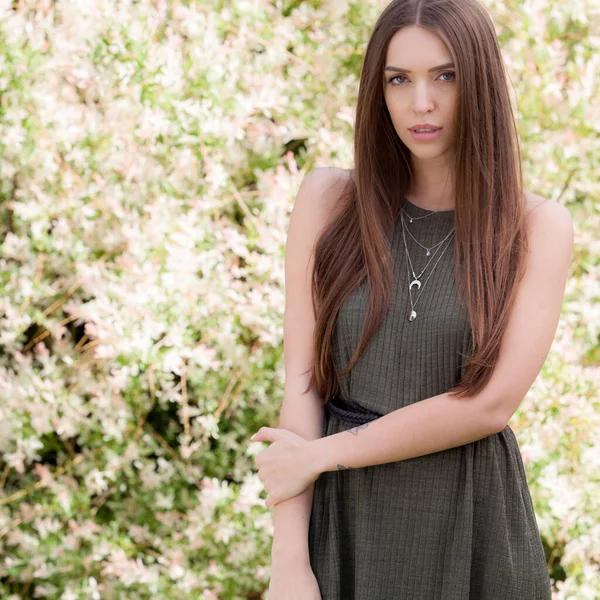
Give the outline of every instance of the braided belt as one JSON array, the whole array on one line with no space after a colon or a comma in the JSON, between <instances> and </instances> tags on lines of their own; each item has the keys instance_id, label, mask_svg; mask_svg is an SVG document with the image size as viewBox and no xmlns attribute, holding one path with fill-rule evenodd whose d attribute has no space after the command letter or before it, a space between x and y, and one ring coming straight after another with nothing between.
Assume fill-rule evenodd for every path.
<instances>
[{"instance_id":1,"label":"braided belt","mask_svg":"<svg viewBox=\"0 0 600 600\"><path fill-rule=\"evenodd\" d=\"M372 411L352 402L345 400L339 396L335 396L327 403L326 407L329 413L334 415L340 419L347 422L353 423L358 425L370 422L382 416L381 414Z\"/></svg>"}]
</instances>

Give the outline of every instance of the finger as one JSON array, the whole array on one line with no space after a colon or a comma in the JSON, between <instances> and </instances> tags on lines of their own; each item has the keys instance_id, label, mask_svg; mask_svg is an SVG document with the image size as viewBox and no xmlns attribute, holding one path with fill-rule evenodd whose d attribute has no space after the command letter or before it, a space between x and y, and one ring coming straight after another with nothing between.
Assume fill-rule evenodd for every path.
<instances>
[{"instance_id":1,"label":"finger","mask_svg":"<svg viewBox=\"0 0 600 600\"><path fill-rule=\"evenodd\" d=\"M264 441L268 439L266 436L268 432L266 431L270 428L265 427L261 427L250 439L252 441Z\"/></svg>"},{"instance_id":2,"label":"finger","mask_svg":"<svg viewBox=\"0 0 600 600\"><path fill-rule=\"evenodd\" d=\"M252 441L275 441L281 438L281 429L275 428L266 427L262 427L249 439Z\"/></svg>"}]
</instances>

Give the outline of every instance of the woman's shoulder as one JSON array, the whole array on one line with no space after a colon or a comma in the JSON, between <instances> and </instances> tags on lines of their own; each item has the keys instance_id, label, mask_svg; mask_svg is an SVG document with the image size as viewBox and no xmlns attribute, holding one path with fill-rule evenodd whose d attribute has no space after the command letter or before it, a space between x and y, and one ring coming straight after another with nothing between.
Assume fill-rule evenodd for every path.
<instances>
[{"instance_id":1,"label":"woman's shoulder","mask_svg":"<svg viewBox=\"0 0 600 600\"><path fill-rule=\"evenodd\" d=\"M554 237L556 244L564 239L567 246L572 243L573 233L573 223L571 213L567 207L559 202L551 199L544 198L525 189L526 221L526 227L530 235L543 238Z\"/></svg>"},{"instance_id":2,"label":"woman's shoulder","mask_svg":"<svg viewBox=\"0 0 600 600\"><path fill-rule=\"evenodd\" d=\"M326 221L333 218L343 207L340 199L346 188L351 176L351 170L337 167L324 166L314 168L306 174L301 184L301 190L298 195L297 202L301 199L310 205L310 212L316 215L320 215Z\"/></svg>"},{"instance_id":3,"label":"woman's shoulder","mask_svg":"<svg viewBox=\"0 0 600 600\"><path fill-rule=\"evenodd\" d=\"M533 223L537 219L552 218L557 219L570 220L570 210L563 204L551 199L545 198L527 190L524 191L525 201L525 210L528 222ZM553 215L549 217L545 215Z\"/></svg>"},{"instance_id":4,"label":"woman's shoulder","mask_svg":"<svg viewBox=\"0 0 600 600\"><path fill-rule=\"evenodd\" d=\"M550 201L550 200L542 197L528 190L524 190L525 206L526 212L528 215L538 207L543 204Z\"/></svg>"},{"instance_id":5,"label":"woman's shoulder","mask_svg":"<svg viewBox=\"0 0 600 600\"><path fill-rule=\"evenodd\" d=\"M336 186L343 189L348 181L352 178L354 170L352 169L345 169L340 167L326 166L317 167L308 172L304 179L309 179L314 184L319 185L324 188L328 189Z\"/></svg>"},{"instance_id":6,"label":"woman's shoulder","mask_svg":"<svg viewBox=\"0 0 600 600\"><path fill-rule=\"evenodd\" d=\"M333 179L345 178L347 179L353 174L354 170L333 166L319 166L321 167L316 167L309 171L306 176L315 177L323 177Z\"/></svg>"}]
</instances>

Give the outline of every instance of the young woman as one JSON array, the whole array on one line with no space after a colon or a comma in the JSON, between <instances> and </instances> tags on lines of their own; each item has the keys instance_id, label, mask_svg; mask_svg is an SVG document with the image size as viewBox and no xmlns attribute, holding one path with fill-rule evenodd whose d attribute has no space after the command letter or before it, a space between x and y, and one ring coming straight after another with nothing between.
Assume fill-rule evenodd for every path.
<instances>
[{"instance_id":1,"label":"young woman","mask_svg":"<svg viewBox=\"0 0 600 600\"><path fill-rule=\"evenodd\" d=\"M356 116L354 170L321 168L311 172L301 184L290 222L286 254L286 306L284 324L286 387L279 428L262 427L252 440L274 442L255 458L267 494L267 506L276 506L269 600L550 600L550 580L517 440L508 423L537 376L551 346L559 319L573 245L573 225L566 207L523 190L519 150L504 67L493 23L476 0L397 0L388 5L376 23L364 57Z\"/></svg>"}]
</instances>

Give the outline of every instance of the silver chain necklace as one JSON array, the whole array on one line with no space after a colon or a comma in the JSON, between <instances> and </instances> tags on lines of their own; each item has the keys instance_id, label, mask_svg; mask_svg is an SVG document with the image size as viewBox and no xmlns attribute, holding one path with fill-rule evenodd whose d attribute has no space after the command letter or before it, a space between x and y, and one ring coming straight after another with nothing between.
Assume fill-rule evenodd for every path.
<instances>
[{"instance_id":1,"label":"silver chain necklace","mask_svg":"<svg viewBox=\"0 0 600 600\"><path fill-rule=\"evenodd\" d=\"M405 254L407 266L407 272L410 280L410 273L411 271L414 278L409 284L409 295L411 306L411 313L406 319L410 321L414 321L417 315L415 309L416 305L422 294L425 286L443 255L452 242L452 237L448 242L435 263L426 280L422 284L419 280L437 253L439 249L435 252L433 257L430 259L425 267L418 276L415 273L410 257L406 240L405 231L406 225L403 218L401 221L402 227L403 240L405 249ZM412 288L415 284L421 291L415 301L413 303L412 292ZM449 237L454 233L455 228L454 225L452 229L443 241Z\"/></svg>"},{"instance_id":2,"label":"silver chain necklace","mask_svg":"<svg viewBox=\"0 0 600 600\"><path fill-rule=\"evenodd\" d=\"M420 286L420 282L418 281L428 267L431 262L435 257L440 248L438 247L431 258L426 264L421 273L417 276L415 272L413 264L409 254L407 251L407 255L410 265L411 271L415 280L411 284L416 282L419 290ZM448 239L453 232L454 232L454 225L449 233L445 236L443 240L436 245L438 246ZM410 234L407 227L403 221L403 237L405 230Z\"/></svg>"},{"instance_id":3,"label":"silver chain necklace","mask_svg":"<svg viewBox=\"0 0 600 600\"><path fill-rule=\"evenodd\" d=\"M445 240L447 236L439 242L430 247L427 247L420 243L414 236L407 227L406 230L407 232L414 241L422 248L426 250L426 256L430 256L431 250L432 250L442 244ZM402 215L401 218L403 218Z\"/></svg>"},{"instance_id":4,"label":"silver chain necklace","mask_svg":"<svg viewBox=\"0 0 600 600\"><path fill-rule=\"evenodd\" d=\"M418 217L413 217L407 213L404 209L404 207L400 208L409 219L410 224L414 221L429 217L440 212L439 210L430 212L431 213Z\"/></svg>"},{"instance_id":5,"label":"silver chain necklace","mask_svg":"<svg viewBox=\"0 0 600 600\"><path fill-rule=\"evenodd\" d=\"M414 221L429 217L434 214L437 214L441 210L432 211L425 215L418 217L413 217L404 211L404 206L400 207L404 213L409 217L409 222L411 223ZM450 170L447 175L444 187L442 194L442 199L445 192L448 181L450 174ZM406 201L410 203L406 197L407 196L403 196ZM425 208L421 210L426 210Z\"/></svg>"}]
</instances>

